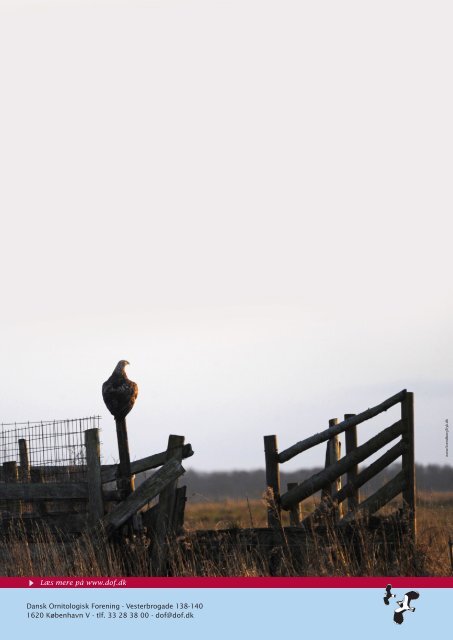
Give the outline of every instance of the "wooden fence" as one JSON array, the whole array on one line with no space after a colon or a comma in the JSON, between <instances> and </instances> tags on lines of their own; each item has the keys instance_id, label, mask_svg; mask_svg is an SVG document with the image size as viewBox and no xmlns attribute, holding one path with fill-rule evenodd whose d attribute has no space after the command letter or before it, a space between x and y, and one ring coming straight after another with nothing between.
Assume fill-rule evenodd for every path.
<instances>
[{"instance_id":1,"label":"wooden fence","mask_svg":"<svg viewBox=\"0 0 453 640\"><path fill-rule=\"evenodd\" d=\"M87 529L101 527L110 535L135 518L134 527L141 530L139 511L159 495L159 503L151 510L152 518L145 512L143 518L148 526L153 526L156 539L162 543L170 532L177 532L184 519L185 495L186 487L177 487L178 479L184 472L181 461L193 455L191 444L184 444L184 437L170 435L166 451L131 462L130 471L132 475L160 468L157 472L148 478L135 490L124 498L119 486L124 479L120 465L101 465L100 452L99 428L85 430L86 465L34 467L29 464L26 439L21 439L18 444L20 455L19 466L16 460L3 462L0 475L0 505L2 509L1 523L4 530L20 518L23 523L44 522L66 533L78 533Z\"/></svg>"},{"instance_id":2,"label":"wooden fence","mask_svg":"<svg viewBox=\"0 0 453 640\"><path fill-rule=\"evenodd\" d=\"M403 516L407 521L409 533L415 543L416 527L414 441L414 394L403 390L380 404L359 414L346 414L342 423L335 419L329 420L329 428L307 438L280 452L277 446L277 439L275 435L264 436L266 471L266 482L271 495L268 508L268 526L275 529L282 528L282 509L290 512L291 524L304 527L314 522L318 516L329 516L340 526L373 514L401 493L403 498ZM327 441L326 462L325 469L299 484L288 485L287 491L282 494L280 484L280 465L290 460L299 454ZM401 419L361 445L357 445L357 425L381 414L397 404L401 404ZM402 461L401 471L381 488L365 500L361 501L359 488L400 457ZM320 490L322 499L316 510L305 519L301 518L300 506L303 501ZM358 465L397 438L396 443L369 466L359 471ZM345 432L346 453L342 458L338 435ZM346 482L343 487L340 480L346 474ZM343 511L343 503L347 499L347 510Z\"/></svg>"}]
</instances>

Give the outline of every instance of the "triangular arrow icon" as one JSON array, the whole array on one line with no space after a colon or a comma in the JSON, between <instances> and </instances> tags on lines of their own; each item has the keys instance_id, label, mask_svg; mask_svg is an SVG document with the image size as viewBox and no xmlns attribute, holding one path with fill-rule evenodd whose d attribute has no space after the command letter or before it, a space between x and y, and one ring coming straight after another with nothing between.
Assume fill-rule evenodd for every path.
<instances>
[{"instance_id":1,"label":"triangular arrow icon","mask_svg":"<svg viewBox=\"0 0 453 640\"><path fill-rule=\"evenodd\" d=\"M32 586L34 584L33 581L29 580L29 586Z\"/></svg>"}]
</instances>

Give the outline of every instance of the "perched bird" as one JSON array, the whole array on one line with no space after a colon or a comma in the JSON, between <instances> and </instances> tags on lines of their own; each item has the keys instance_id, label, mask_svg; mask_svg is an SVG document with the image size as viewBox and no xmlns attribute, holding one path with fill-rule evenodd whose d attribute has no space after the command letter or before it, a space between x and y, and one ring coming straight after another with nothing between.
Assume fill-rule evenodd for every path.
<instances>
[{"instance_id":1,"label":"perched bird","mask_svg":"<svg viewBox=\"0 0 453 640\"><path fill-rule=\"evenodd\" d=\"M125 372L125 367L130 363L125 360L120 360L116 366L111 376L102 386L102 393L104 401L108 409L114 416L115 420L124 419L133 407L138 394L138 388L137 384L129 379Z\"/></svg>"},{"instance_id":2,"label":"perched bird","mask_svg":"<svg viewBox=\"0 0 453 640\"><path fill-rule=\"evenodd\" d=\"M389 605L389 600L390 598L394 598L397 597L393 594L391 592L392 585L390 584L389 583L386 587L386 594L383 599L385 604L388 605Z\"/></svg>"},{"instance_id":3,"label":"perched bird","mask_svg":"<svg viewBox=\"0 0 453 640\"><path fill-rule=\"evenodd\" d=\"M404 620L403 612L409 611L414 612L416 607L411 607L411 601L419 598L419 593L415 591L410 591L404 595L403 601L396 601L399 607L395 609L394 616L394 622L397 624L402 624Z\"/></svg>"}]
</instances>

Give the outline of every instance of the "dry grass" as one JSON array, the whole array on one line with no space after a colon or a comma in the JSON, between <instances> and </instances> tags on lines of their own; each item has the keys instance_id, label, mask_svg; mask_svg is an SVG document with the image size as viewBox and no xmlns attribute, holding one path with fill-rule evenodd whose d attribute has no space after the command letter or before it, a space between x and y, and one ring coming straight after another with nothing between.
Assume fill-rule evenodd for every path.
<instances>
[{"instance_id":1,"label":"dry grass","mask_svg":"<svg viewBox=\"0 0 453 640\"><path fill-rule=\"evenodd\" d=\"M419 494L418 499L418 539L415 554L408 554L404 539L398 554L391 554L385 541L377 546L375 538L363 529L356 532L363 553L359 558L352 552L347 540L339 540L335 531L328 531L327 539L321 541L315 538L296 554L289 553L292 542L284 531L281 544L272 550L236 543L222 533L222 529L232 529L237 532L246 529L266 526L266 505L261 501L227 501L219 503L188 504L186 512L187 537L173 548L166 571L173 575L245 576L280 575L333 575L337 576L358 575L452 575L447 540L453 536L453 493L438 494ZM127 575L146 576L152 575L148 539L135 538L117 545L101 537L85 536L66 544L57 543L47 528L42 527L31 544L22 530L17 529L12 537L0 540L0 575L28 576L33 575L64 576L76 575L111 576ZM216 550L205 545L194 531L217 529L222 538ZM314 509L314 501L304 506L306 514Z\"/></svg>"}]
</instances>

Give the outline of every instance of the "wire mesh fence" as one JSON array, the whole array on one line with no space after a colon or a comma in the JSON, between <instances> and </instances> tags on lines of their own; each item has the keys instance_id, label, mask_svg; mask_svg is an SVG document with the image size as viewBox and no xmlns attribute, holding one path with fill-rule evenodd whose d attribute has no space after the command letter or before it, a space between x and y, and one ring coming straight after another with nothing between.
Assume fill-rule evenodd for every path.
<instances>
[{"instance_id":1,"label":"wire mesh fence","mask_svg":"<svg viewBox=\"0 0 453 640\"><path fill-rule=\"evenodd\" d=\"M7 476L9 467L8 463L16 462L18 471L14 478L14 482L71 482L84 480L86 476L86 456L84 434L85 430L99 427L100 416L91 416L85 418L62 420L16 423L0 423L0 480L8 480Z\"/></svg>"}]
</instances>

